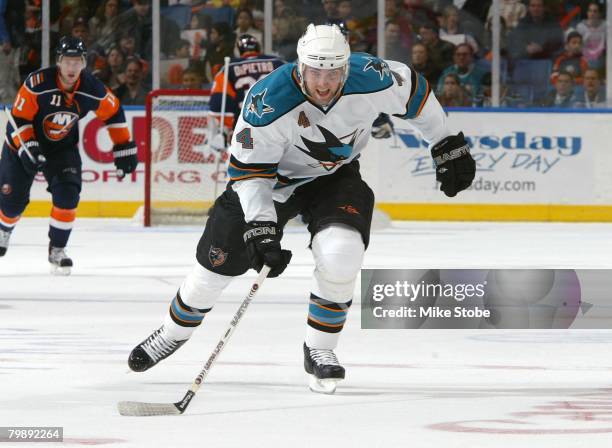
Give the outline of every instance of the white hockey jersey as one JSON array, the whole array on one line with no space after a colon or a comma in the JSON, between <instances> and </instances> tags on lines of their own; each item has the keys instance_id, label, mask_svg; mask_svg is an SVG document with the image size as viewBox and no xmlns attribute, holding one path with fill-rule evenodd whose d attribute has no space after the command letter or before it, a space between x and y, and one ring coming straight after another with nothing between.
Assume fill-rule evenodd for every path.
<instances>
[{"instance_id":1,"label":"white hockey jersey","mask_svg":"<svg viewBox=\"0 0 612 448\"><path fill-rule=\"evenodd\" d=\"M341 166L357 159L370 137L372 124L381 112L408 120L431 145L450 135L446 123L445 114L424 77L399 62L383 60L365 53L351 54L349 74L340 98L326 109L310 102L300 89L296 77L296 63L286 64L255 84L250 90L245 101L231 141L228 174L240 199L246 221L277 221L273 201L285 202L296 188L320 176L332 174Z\"/></svg>"}]
</instances>

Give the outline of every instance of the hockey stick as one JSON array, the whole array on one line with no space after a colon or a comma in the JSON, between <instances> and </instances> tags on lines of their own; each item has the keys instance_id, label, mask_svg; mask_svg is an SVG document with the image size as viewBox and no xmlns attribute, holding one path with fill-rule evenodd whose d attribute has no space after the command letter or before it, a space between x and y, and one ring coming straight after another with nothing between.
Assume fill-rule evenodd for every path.
<instances>
[{"instance_id":1,"label":"hockey stick","mask_svg":"<svg viewBox=\"0 0 612 448\"><path fill-rule=\"evenodd\" d=\"M198 375L181 401L174 403L153 403L126 401L118 403L118 410L121 415L126 416L146 416L169 415L180 415L184 413L187 407L201 386L217 358L226 345L250 303L268 275L270 271L270 267L264 266L261 270L258 277L252 285L250 290L239 308L235 314L229 326L210 356L203 368Z\"/></svg>"},{"instance_id":2,"label":"hockey stick","mask_svg":"<svg viewBox=\"0 0 612 448\"><path fill-rule=\"evenodd\" d=\"M220 132L223 136L224 129L225 109L226 107L227 89L229 75L229 71L230 57L226 56L224 59L224 78L222 92L222 99L220 121ZM218 178L220 163L221 165L222 154L220 151L217 155L217 159L215 175L214 184L214 200L216 200L218 192ZM227 151L227 145L226 148Z\"/></svg>"},{"instance_id":3,"label":"hockey stick","mask_svg":"<svg viewBox=\"0 0 612 448\"><path fill-rule=\"evenodd\" d=\"M28 156L32 162L36 163L32 156L28 150L19 132L15 121L10 111L6 105L4 109L7 116L9 122L13 128L20 142L20 147L18 150L18 154L21 154L21 152L26 151ZM38 163L45 163L46 159L41 153L38 157ZM10 137L9 135L9 140L11 140Z\"/></svg>"}]
</instances>

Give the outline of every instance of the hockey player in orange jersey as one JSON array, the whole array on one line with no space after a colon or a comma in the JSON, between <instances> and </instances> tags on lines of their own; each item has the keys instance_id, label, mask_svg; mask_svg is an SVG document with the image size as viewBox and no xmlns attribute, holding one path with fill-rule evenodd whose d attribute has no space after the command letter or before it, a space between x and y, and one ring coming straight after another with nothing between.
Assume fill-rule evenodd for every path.
<instances>
[{"instance_id":1,"label":"hockey player in orange jersey","mask_svg":"<svg viewBox=\"0 0 612 448\"><path fill-rule=\"evenodd\" d=\"M0 162L0 257L6 254L11 233L29 202L29 196L34 178L40 170L45 177L53 200L49 230L49 248L48 257L53 273L68 275L73 265L65 250L75 218L81 187L81 160L78 148L79 137L78 121L92 110L106 125L113 144L114 162L120 177L135 170L138 162L136 145L131 139L123 111L116 96L96 78L85 70L86 48L80 39L73 37L63 37L57 49L57 65L31 73L19 90L9 116Z\"/></svg>"}]
</instances>

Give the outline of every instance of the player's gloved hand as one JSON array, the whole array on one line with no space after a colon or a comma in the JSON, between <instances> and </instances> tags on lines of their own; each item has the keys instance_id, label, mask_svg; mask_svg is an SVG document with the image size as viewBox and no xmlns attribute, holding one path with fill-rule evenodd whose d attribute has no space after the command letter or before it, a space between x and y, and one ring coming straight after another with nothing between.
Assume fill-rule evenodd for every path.
<instances>
[{"instance_id":1,"label":"player's gloved hand","mask_svg":"<svg viewBox=\"0 0 612 448\"><path fill-rule=\"evenodd\" d=\"M30 140L22 144L18 151L18 155L20 159L25 171L30 174L36 174L40 170L46 162L46 158L42 154L37 140Z\"/></svg>"},{"instance_id":2,"label":"player's gloved hand","mask_svg":"<svg viewBox=\"0 0 612 448\"><path fill-rule=\"evenodd\" d=\"M436 168L436 180L442 183L440 189L449 197L454 197L459 192L469 187L475 177L476 165L474 160L471 156L468 142L466 141L462 132L458 133L460 134L448 136L432 147L431 152Z\"/></svg>"},{"instance_id":3,"label":"player's gloved hand","mask_svg":"<svg viewBox=\"0 0 612 448\"><path fill-rule=\"evenodd\" d=\"M389 138L393 135L394 131L394 127L389 115L381 112L372 125L372 129L371 134L373 138L380 139L384 139Z\"/></svg>"},{"instance_id":4,"label":"player's gloved hand","mask_svg":"<svg viewBox=\"0 0 612 448\"><path fill-rule=\"evenodd\" d=\"M136 144L131 141L130 142L119 144L115 144L113 148L114 163L119 177L122 178L127 174L132 173L136 168L138 164L137 154L138 150Z\"/></svg>"},{"instance_id":5,"label":"player's gloved hand","mask_svg":"<svg viewBox=\"0 0 612 448\"><path fill-rule=\"evenodd\" d=\"M277 277L285 270L291 259L292 255L291 251L281 249L280 241L282 236L281 232L276 223L269 221L253 221L246 224L246 230L243 237L246 245L247 251L251 266L258 272L261 270L264 264L272 268L268 277Z\"/></svg>"}]
</instances>

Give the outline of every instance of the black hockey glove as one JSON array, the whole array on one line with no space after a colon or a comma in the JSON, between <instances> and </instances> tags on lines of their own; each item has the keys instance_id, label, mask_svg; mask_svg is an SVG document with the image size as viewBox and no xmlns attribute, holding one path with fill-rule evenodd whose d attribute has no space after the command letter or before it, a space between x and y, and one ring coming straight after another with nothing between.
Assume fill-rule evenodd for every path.
<instances>
[{"instance_id":1,"label":"black hockey glove","mask_svg":"<svg viewBox=\"0 0 612 448\"><path fill-rule=\"evenodd\" d=\"M37 140L31 140L22 144L18 151L18 155L25 171L30 175L34 175L41 170L43 166L46 162L46 158L42 154Z\"/></svg>"},{"instance_id":2,"label":"black hockey glove","mask_svg":"<svg viewBox=\"0 0 612 448\"><path fill-rule=\"evenodd\" d=\"M261 270L264 264L272 268L268 277L277 277L285 270L291 259L292 255L291 251L281 249L280 241L282 234L276 223L269 221L253 221L246 224L246 230L244 234L244 238L251 267L258 272Z\"/></svg>"},{"instance_id":3,"label":"black hockey glove","mask_svg":"<svg viewBox=\"0 0 612 448\"><path fill-rule=\"evenodd\" d=\"M466 141L462 132L453 136L448 136L436 144L431 151L436 169L436 180L442 183L440 189L449 197L454 197L459 192L468 188L471 184L475 176L476 164L471 156L468 142Z\"/></svg>"},{"instance_id":4,"label":"black hockey glove","mask_svg":"<svg viewBox=\"0 0 612 448\"><path fill-rule=\"evenodd\" d=\"M133 141L121 144L115 144L113 148L114 163L119 177L122 178L127 174L131 173L136 169L138 162L137 154L138 150L136 145Z\"/></svg>"},{"instance_id":5,"label":"black hockey glove","mask_svg":"<svg viewBox=\"0 0 612 448\"><path fill-rule=\"evenodd\" d=\"M394 131L394 127L392 122L388 114L381 113L372 124L372 129L371 134L373 138L380 139L384 139L389 138L393 135Z\"/></svg>"}]
</instances>

